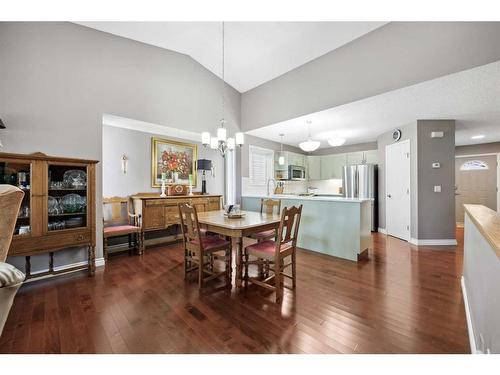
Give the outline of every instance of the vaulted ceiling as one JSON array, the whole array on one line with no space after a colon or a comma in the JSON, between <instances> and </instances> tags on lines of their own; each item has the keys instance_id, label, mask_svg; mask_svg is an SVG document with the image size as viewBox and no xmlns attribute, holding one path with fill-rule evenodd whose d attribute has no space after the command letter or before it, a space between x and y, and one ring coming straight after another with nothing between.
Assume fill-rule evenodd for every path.
<instances>
[{"instance_id":1,"label":"vaulted ceiling","mask_svg":"<svg viewBox=\"0 0 500 375\"><path fill-rule=\"evenodd\" d=\"M245 92L344 45L385 24L384 22L226 22L225 27L225 81L240 92ZM189 55L213 73L221 77L222 57L222 23L212 22L79 22L79 24L116 35Z\"/></svg>"}]
</instances>

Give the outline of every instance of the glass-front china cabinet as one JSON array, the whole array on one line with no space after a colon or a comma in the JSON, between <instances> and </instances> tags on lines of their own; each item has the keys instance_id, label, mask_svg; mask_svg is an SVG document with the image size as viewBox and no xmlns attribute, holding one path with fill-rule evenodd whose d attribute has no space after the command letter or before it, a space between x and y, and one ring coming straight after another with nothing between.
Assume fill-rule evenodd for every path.
<instances>
[{"instance_id":1,"label":"glass-front china cabinet","mask_svg":"<svg viewBox=\"0 0 500 375\"><path fill-rule=\"evenodd\" d=\"M88 268L89 273L93 274L95 266L95 166L98 161L68 158L52 157L41 153L27 154L16 154L0 153L0 184L10 184L22 189L25 193L17 219L14 235L9 252L9 256L26 256L26 275L28 277L59 273L54 268L54 252L65 249L73 249L77 251L83 247L88 248L88 264L77 268ZM41 274L31 275L31 268L30 257L42 253L50 253L48 271ZM70 271L64 268L64 272Z\"/></svg>"}]
</instances>

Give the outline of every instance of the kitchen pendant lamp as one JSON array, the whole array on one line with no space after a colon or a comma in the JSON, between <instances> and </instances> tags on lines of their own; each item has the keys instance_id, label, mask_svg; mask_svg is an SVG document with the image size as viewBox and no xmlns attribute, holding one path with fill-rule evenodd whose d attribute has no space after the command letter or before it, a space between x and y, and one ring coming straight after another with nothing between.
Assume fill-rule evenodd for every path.
<instances>
[{"instance_id":1,"label":"kitchen pendant lamp","mask_svg":"<svg viewBox=\"0 0 500 375\"><path fill-rule=\"evenodd\" d=\"M308 127L308 137L307 141L302 142L298 145L302 150L306 152L310 152L314 151L319 148L320 144L320 141L316 141L311 138L311 131L310 129L311 121L307 121Z\"/></svg>"},{"instance_id":2,"label":"kitchen pendant lamp","mask_svg":"<svg viewBox=\"0 0 500 375\"><path fill-rule=\"evenodd\" d=\"M284 134L279 134L281 139L280 152L279 151L278 164L281 166L285 165L285 159L283 151L283 140Z\"/></svg>"},{"instance_id":3,"label":"kitchen pendant lamp","mask_svg":"<svg viewBox=\"0 0 500 375\"><path fill-rule=\"evenodd\" d=\"M343 145L346 141L346 139L345 138L337 137L333 137L328 140L329 145L333 147L337 147Z\"/></svg>"}]
</instances>

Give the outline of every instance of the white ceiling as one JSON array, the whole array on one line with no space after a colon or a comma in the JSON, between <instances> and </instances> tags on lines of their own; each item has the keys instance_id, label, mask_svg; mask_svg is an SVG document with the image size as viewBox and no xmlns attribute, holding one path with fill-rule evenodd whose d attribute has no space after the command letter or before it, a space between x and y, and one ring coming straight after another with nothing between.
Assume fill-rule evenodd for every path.
<instances>
[{"instance_id":1,"label":"white ceiling","mask_svg":"<svg viewBox=\"0 0 500 375\"><path fill-rule=\"evenodd\" d=\"M450 75L326 110L250 131L248 134L280 142L279 133L285 134L284 143L295 146L307 138L307 120L312 120L311 129L313 139L321 140L321 148L329 147L326 139L335 134L347 139L346 145L374 141L380 134L419 119L456 119L456 144L460 145L500 141L500 61L491 64ZM471 136L481 134L485 135L484 139L472 140Z\"/></svg>"},{"instance_id":2,"label":"white ceiling","mask_svg":"<svg viewBox=\"0 0 500 375\"><path fill-rule=\"evenodd\" d=\"M227 22L225 26L225 81L240 92L244 92L275 78L341 46L385 24L385 22ZM213 73L221 77L222 55L222 24L215 22L79 22L79 24L99 30L138 41L189 55Z\"/></svg>"}]
</instances>

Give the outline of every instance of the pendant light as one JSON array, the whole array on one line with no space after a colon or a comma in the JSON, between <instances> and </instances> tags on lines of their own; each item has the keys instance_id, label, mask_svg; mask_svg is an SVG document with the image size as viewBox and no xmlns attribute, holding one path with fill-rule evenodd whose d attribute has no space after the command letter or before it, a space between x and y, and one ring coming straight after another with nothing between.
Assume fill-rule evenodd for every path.
<instances>
[{"instance_id":1,"label":"pendant light","mask_svg":"<svg viewBox=\"0 0 500 375\"><path fill-rule=\"evenodd\" d=\"M342 145L347 141L345 140L347 139L343 138L337 136L335 136L329 139L328 140L329 145L333 147L337 147Z\"/></svg>"},{"instance_id":2,"label":"pendant light","mask_svg":"<svg viewBox=\"0 0 500 375\"><path fill-rule=\"evenodd\" d=\"M280 150L278 160L278 164L281 166L285 165L285 159L283 151L283 140L284 134L279 134L281 141Z\"/></svg>"},{"instance_id":3,"label":"pendant light","mask_svg":"<svg viewBox=\"0 0 500 375\"><path fill-rule=\"evenodd\" d=\"M320 144L320 142L318 141L312 140L311 135L310 124L311 126L311 121L307 121L308 127L308 137L307 141L302 142L298 145L302 150L306 152L310 152L314 151L319 148Z\"/></svg>"}]
</instances>

